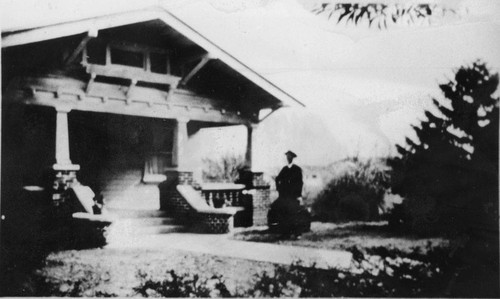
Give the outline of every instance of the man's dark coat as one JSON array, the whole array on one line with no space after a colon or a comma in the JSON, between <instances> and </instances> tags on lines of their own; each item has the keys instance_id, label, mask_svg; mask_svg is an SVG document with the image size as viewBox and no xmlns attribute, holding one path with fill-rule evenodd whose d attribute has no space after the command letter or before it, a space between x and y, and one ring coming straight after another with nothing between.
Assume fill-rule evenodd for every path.
<instances>
[{"instance_id":1,"label":"man's dark coat","mask_svg":"<svg viewBox=\"0 0 500 299\"><path fill-rule=\"evenodd\" d=\"M299 234L310 230L310 215L306 209L300 206L299 200L297 200L301 195L303 184L302 175L302 171L300 167L293 164L291 167L285 166L276 178L276 186L279 193L279 198L272 203L268 216L268 224L271 230L285 234Z\"/></svg>"},{"instance_id":2,"label":"man's dark coat","mask_svg":"<svg viewBox=\"0 0 500 299\"><path fill-rule=\"evenodd\" d=\"M302 195L303 180L302 179L302 171L300 167L294 164L291 167L285 166L280 172L276 178L276 186L279 193L280 198L291 198L296 199Z\"/></svg>"}]
</instances>

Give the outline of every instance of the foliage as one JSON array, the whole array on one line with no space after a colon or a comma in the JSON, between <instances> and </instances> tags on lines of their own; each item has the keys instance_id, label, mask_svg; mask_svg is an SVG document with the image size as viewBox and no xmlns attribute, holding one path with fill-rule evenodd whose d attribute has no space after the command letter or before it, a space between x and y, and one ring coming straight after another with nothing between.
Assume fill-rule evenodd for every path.
<instances>
[{"instance_id":1,"label":"foliage","mask_svg":"<svg viewBox=\"0 0 500 299\"><path fill-rule=\"evenodd\" d=\"M374 159L363 160L355 157L347 159L351 165L348 170L333 179L318 196L312 207L314 217L322 221L331 221L335 222L340 221L361 220L368 221L378 219L378 208L382 203L389 184L389 179L388 170L383 163Z\"/></svg>"},{"instance_id":2,"label":"foliage","mask_svg":"<svg viewBox=\"0 0 500 299\"><path fill-rule=\"evenodd\" d=\"M388 27L388 22L395 24L399 22L414 23L418 20L429 21L437 15L456 14L455 10L437 4L421 3L396 3L392 4L372 3L342 3L326 2L318 5L312 11L316 14L328 14L329 20L333 17L337 18L339 23L344 19L346 24L353 23L356 25L366 19L369 26L375 25L380 29Z\"/></svg>"},{"instance_id":3,"label":"foliage","mask_svg":"<svg viewBox=\"0 0 500 299\"><path fill-rule=\"evenodd\" d=\"M299 262L287 267L281 266L277 268L273 274L264 273L258 276L254 289L250 291L249 295L257 297L330 297L339 296L351 297L374 296L378 297L389 296L439 296L444 289L445 271L449 269L446 257L447 251L429 251L425 256L418 253L418 248L410 256L396 250L389 250L385 248L375 248L371 254L363 253L355 247L349 249L353 254L353 262L351 268L347 270L339 269L319 269L315 267L303 267Z\"/></svg>"},{"instance_id":4,"label":"foliage","mask_svg":"<svg viewBox=\"0 0 500 299\"><path fill-rule=\"evenodd\" d=\"M141 285L135 289L137 293L145 297L293 297L322 297L345 296L349 297L374 296L432 296L441 295L445 287L445 272L449 270L450 266L447 262L447 250L428 250L424 256L416 248L412 254L405 254L396 250L389 250L384 247L373 249L371 253L362 252L355 247L349 249L353 254L353 262L350 269L321 269L314 267L304 267L301 262L294 263L290 266L278 266L272 273L264 272L255 275L255 283L252 287L237 294L233 294L227 289L221 276L214 276L209 280L200 280L197 275L178 275L171 271L167 273L167 278L160 281L152 279L143 273L138 274L142 279Z\"/></svg>"},{"instance_id":5,"label":"foliage","mask_svg":"<svg viewBox=\"0 0 500 299\"><path fill-rule=\"evenodd\" d=\"M434 228L437 221L449 228L465 223L469 224L471 220L485 217L498 220L498 187L498 134L499 115L498 98L493 97L499 82L498 74L490 74L485 64L478 61L469 66L461 67L456 73L454 79L440 86L446 99L442 101L432 99L438 113L425 112L427 119L414 128L418 141L407 138L405 146L396 145L400 156L390 161L392 168L392 191L406 198L403 207L407 210L401 213L402 217L407 216L403 221L415 228L430 223ZM471 211L479 212L473 217Z\"/></svg>"},{"instance_id":6,"label":"foliage","mask_svg":"<svg viewBox=\"0 0 500 299\"><path fill-rule=\"evenodd\" d=\"M204 166L203 173L203 180L210 182L234 182L238 178L238 174L240 170L244 168L245 164L245 160L243 156L238 156L227 154L217 159L207 158L203 159Z\"/></svg>"},{"instance_id":7,"label":"foliage","mask_svg":"<svg viewBox=\"0 0 500 299\"><path fill-rule=\"evenodd\" d=\"M176 272L172 270L167 272L167 277L160 281L152 279L147 273L139 272L138 275L141 280L141 284L133 290L144 297L232 297L225 284L221 276L214 275L210 280L202 280L197 274L193 275L185 274L179 275L175 273Z\"/></svg>"},{"instance_id":8,"label":"foliage","mask_svg":"<svg viewBox=\"0 0 500 299\"><path fill-rule=\"evenodd\" d=\"M58 279L47 279L42 276L37 276L32 284L31 296L39 296L76 297L118 297L118 295L100 290L96 287L106 283L106 277L110 277L109 273L97 273L86 269L81 276L76 278L74 277L62 280Z\"/></svg>"}]
</instances>

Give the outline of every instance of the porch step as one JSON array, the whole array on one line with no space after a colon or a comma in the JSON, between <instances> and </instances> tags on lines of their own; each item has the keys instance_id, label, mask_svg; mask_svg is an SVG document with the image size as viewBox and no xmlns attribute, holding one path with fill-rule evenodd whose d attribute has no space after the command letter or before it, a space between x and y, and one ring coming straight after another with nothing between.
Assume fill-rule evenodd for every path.
<instances>
[{"instance_id":1,"label":"porch step","mask_svg":"<svg viewBox=\"0 0 500 299\"><path fill-rule=\"evenodd\" d=\"M144 210L130 209L126 209L108 208L107 211L111 214L118 216L120 218L125 218L129 219L138 218L144 219L144 218L148 219L153 218L170 219L165 211L157 210Z\"/></svg>"},{"instance_id":2,"label":"porch step","mask_svg":"<svg viewBox=\"0 0 500 299\"><path fill-rule=\"evenodd\" d=\"M103 195L105 204L109 207L124 209L130 208L133 209L155 209L159 208L159 188L155 185L151 185L141 183L142 177L142 170L133 168L131 169L126 167L120 168L118 167L107 172L101 174L102 190L101 194Z\"/></svg>"},{"instance_id":3,"label":"porch step","mask_svg":"<svg viewBox=\"0 0 500 299\"><path fill-rule=\"evenodd\" d=\"M144 227L159 226L174 225L176 224L176 220L172 218L162 217L151 217L149 218L126 218L118 220L119 221L123 223L121 224L125 226L136 227Z\"/></svg>"},{"instance_id":4,"label":"porch step","mask_svg":"<svg viewBox=\"0 0 500 299\"><path fill-rule=\"evenodd\" d=\"M119 218L109 227L107 237L108 244L115 244L126 243L142 235L156 235L181 232L187 231L187 226L179 225L174 218L168 217L166 211L154 210L142 210L122 209L110 208L107 212Z\"/></svg>"},{"instance_id":5,"label":"porch step","mask_svg":"<svg viewBox=\"0 0 500 299\"><path fill-rule=\"evenodd\" d=\"M170 233L183 232L187 230L185 226L181 225L170 224L150 226L135 226L122 223L114 223L109 229L108 240L111 241L118 239L123 239L125 242L127 236L140 235L145 235L166 234Z\"/></svg>"},{"instance_id":6,"label":"porch step","mask_svg":"<svg viewBox=\"0 0 500 299\"><path fill-rule=\"evenodd\" d=\"M162 225L160 226L142 227L137 230L137 233L144 235L167 234L170 233L184 232L187 231L186 227L182 225Z\"/></svg>"}]
</instances>

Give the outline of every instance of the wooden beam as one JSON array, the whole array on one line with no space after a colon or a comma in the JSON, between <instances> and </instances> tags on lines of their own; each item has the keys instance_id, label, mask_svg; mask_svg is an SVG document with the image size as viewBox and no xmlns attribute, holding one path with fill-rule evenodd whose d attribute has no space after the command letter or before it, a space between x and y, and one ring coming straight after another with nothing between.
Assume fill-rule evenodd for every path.
<instances>
[{"instance_id":1,"label":"wooden beam","mask_svg":"<svg viewBox=\"0 0 500 299\"><path fill-rule=\"evenodd\" d=\"M94 73L101 76L122 78L131 80L135 79L141 81L162 84L173 85L177 86L180 79L180 77L175 76L168 74L162 74L150 72L145 71L143 68L134 67L122 65L115 65L111 64L107 65L87 64L86 69L87 69L87 73L92 74Z\"/></svg>"},{"instance_id":2,"label":"wooden beam","mask_svg":"<svg viewBox=\"0 0 500 299\"><path fill-rule=\"evenodd\" d=\"M92 29L87 32L87 34L82 40L72 53L72 54L67 57L64 62L64 65L67 66L74 62L78 56L85 48L88 42L93 38L97 37L98 33L97 29Z\"/></svg>"},{"instance_id":3,"label":"wooden beam","mask_svg":"<svg viewBox=\"0 0 500 299\"><path fill-rule=\"evenodd\" d=\"M179 84L174 84L169 86L169 90L167 94L167 100L170 100L177 89L177 85Z\"/></svg>"},{"instance_id":4,"label":"wooden beam","mask_svg":"<svg viewBox=\"0 0 500 299\"><path fill-rule=\"evenodd\" d=\"M26 44L78 34L88 32L90 28L95 28L101 30L125 25L157 19L161 16L163 10L155 8L138 11L108 15L78 21L56 24L29 29L22 28L19 30L12 30L9 32L4 31L2 34L2 46L3 48Z\"/></svg>"},{"instance_id":5,"label":"wooden beam","mask_svg":"<svg viewBox=\"0 0 500 299\"><path fill-rule=\"evenodd\" d=\"M216 57L210 54L205 51L195 50L197 51L190 51L187 53L183 53L183 55L176 55L175 60L178 64L183 65L189 64L193 62L197 61L208 55L213 58L215 58Z\"/></svg>"},{"instance_id":6,"label":"wooden beam","mask_svg":"<svg viewBox=\"0 0 500 299\"><path fill-rule=\"evenodd\" d=\"M12 81L3 97L6 102L57 107L63 105L74 110L99 112L160 118L165 119L174 119L180 117L186 117L197 121L232 124L241 124L251 121L243 115L238 113L237 107L228 107L226 102L201 96L179 89L174 89L167 102L167 92L135 85L133 94L128 97L122 86L97 82L92 83L92 88L85 94L87 83L80 80L68 78L40 77L18 77Z\"/></svg>"},{"instance_id":7,"label":"wooden beam","mask_svg":"<svg viewBox=\"0 0 500 299\"><path fill-rule=\"evenodd\" d=\"M123 50L128 52L143 53L149 52L153 53L166 54L166 55L170 53L171 51L167 49L146 45L135 43L124 41L111 40L108 44L109 45L111 49L116 49Z\"/></svg>"},{"instance_id":8,"label":"wooden beam","mask_svg":"<svg viewBox=\"0 0 500 299\"><path fill-rule=\"evenodd\" d=\"M264 116L258 120L258 122L262 122L263 121L266 119L277 110L283 106L278 105L278 106L270 108L272 110Z\"/></svg>"},{"instance_id":9,"label":"wooden beam","mask_svg":"<svg viewBox=\"0 0 500 299\"><path fill-rule=\"evenodd\" d=\"M91 91L92 87L93 84L97 75L95 74L97 73L91 73L91 78L89 80L85 89L85 93L87 94Z\"/></svg>"},{"instance_id":10,"label":"wooden beam","mask_svg":"<svg viewBox=\"0 0 500 299\"><path fill-rule=\"evenodd\" d=\"M212 59L209 55L204 55L199 63L178 83L181 85L185 86L192 77L196 75L201 69L204 66Z\"/></svg>"},{"instance_id":11,"label":"wooden beam","mask_svg":"<svg viewBox=\"0 0 500 299\"><path fill-rule=\"evenodd\" d=\"M130 97L132 89L137 85L137 80L132 78L131 83L126 93L127 99L127 104L130 104L132 99Z\"/></svg>"},{"instance_id":12,"label":"wooden beam","mask_svg":"<svg viewBox=\"0 0 500 299\"><path fill-rule=\"evenodd\" d=\"M195 121L232 124L243 124L249 121L233 112L223 114L218 110L212 109L205 112L202 108L192 107L187 111L186 106L161 104L153 103L152 105L145 100L144 102L134 101L127 105L126 101L109 98L103 103L101 98L88 96L83 100L78 100L78 95L66 94L62 94L60 98L56 98L54 93L38 90L34 97L26 97L24 90L17 90L6 95L6 102L13 102L22 103L28 105L33 105L55 107L63 106L73 110L105 113L166 119L176 119L180 117L185 117Z\"/></svg>"}]
</instances>

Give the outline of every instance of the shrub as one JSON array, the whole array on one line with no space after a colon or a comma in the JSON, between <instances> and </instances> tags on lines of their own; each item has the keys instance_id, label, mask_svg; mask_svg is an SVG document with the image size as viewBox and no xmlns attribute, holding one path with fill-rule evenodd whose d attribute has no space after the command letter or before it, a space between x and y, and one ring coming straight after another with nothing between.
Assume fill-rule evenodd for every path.
<instances>
[{"instance_id":1,"label":"shrub","mask_svg":"<svg viewBox=\"0 0 500 299\"><path fill-rule=\"evenodd\" d=\"M218 158L203 158L204 167L202 175L204 181L209 182L234 182L238 178L238 174L241 169L245 166L245 160L243 156L238 156L227 154L223 156Z\"/></svg>"},{"instance_id":2,"label":"shrub","mask_svg":"<svg viewBox=\"0 0 500 299\"><path fill-rule=\"evenodd\" d=\"M143 273L138 273L143 282L133 290L145 297L331 297L338 296L347 297L380 296L434 296L441 295L444 289L445 275L449 270L447 263L447 250L429 250L424 256L416 250L410 254L406 254L396 250L388 250L384 248L374 248L369 254L360 251L354 247L349 249L353 254L353 263L350 270L334 269L321 269L314 267L304 267L299 261L289 266L279 266L271 273L265 272L255 275L255 284L247 290L237 294L233 294L227 289L222 276L215 276L207 280L200 279L198 275L178 275L173 271L167 272L167 278L160 280L155 280Z\"/></svg>"},{"instance_id":3,"label":"shrub","mask_svg":"<svg viewBox=\"0 0 500 299\"><path fill-rule=\"evenodd\" d=\"M155 280L146 273L139 271L138 276L142 281L139 286L134 288L133 290L144 297L232 297L231 293L228 290L221 276L214 275L210 280L200 278L199 275L193 275L185 274L179 275L175 273L176 272L172 270L167 272L167 277L162 280Z\"/></svg>"},{"instance_id":4,"label":"shrub","mask_svg":"<svg viewBox=\"0 0 500 299\"><path fill-rule=\"evenodd\" d=\"M71 277L63 280L59 279L49 279L40 275L33 278L29 283L31 289L29 294L25 294L23 295L42 297L50 296L63 297L118 297L118 295L113 293L109 293L105 291L99 290L99 286L106 285L107 281L102 277L110 277L109 273L101 274L89 270L85 270L77 277Z\"/></svg>"},{"instance_id":5,"label":"shrub","mask_svg":"<svg viewBox=\"0 0 500 299\"><path fill-rule=\"evenodd\" d=\"M314 216L321 221L330 221L334 222L356 220L366 221L377 220L379 216L378 209L382 203L388 187L389 181L388 169L385 165L385 161L370 159L364 160L354 157L346 160L349 167L332 180L318 196L312 207Z\"/></svg>"},{"instance_id":6,"label":"shrub","mask_svg":"<svg viewBox=\"0 0 500 299\"><path fill-rule=\"evenodd\" d=\"M446 250L428 250L424 256L417 248L412 254L405 254L398 250L389 250L385 248L374 248L368 253L362 252L355 247L349 249L353 254L353 262L350 270L330 269L326 270L313 267L305 268L299 262L288 267L282 266L278 267L272 275L265 273L258 275L255 286L248 295L256 297L279 297L283 296L290 297L354 297L373 296L377 297L394 296L408 297L413 296L437 296L443 293L449 267Z\"/></svg>"}]
</instances>

